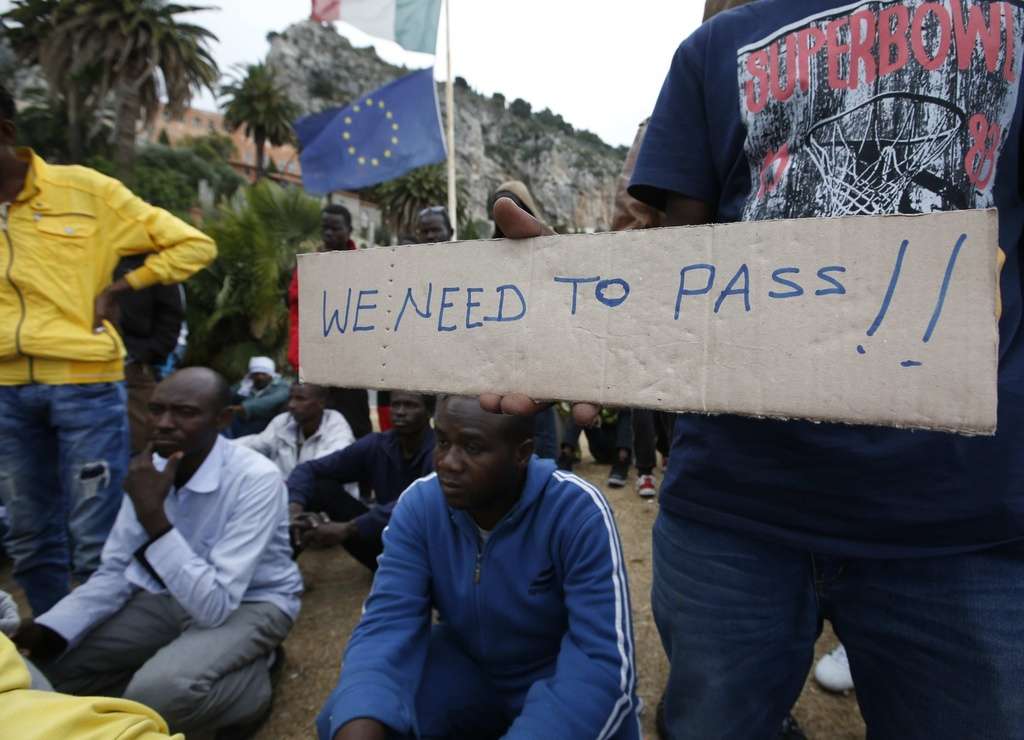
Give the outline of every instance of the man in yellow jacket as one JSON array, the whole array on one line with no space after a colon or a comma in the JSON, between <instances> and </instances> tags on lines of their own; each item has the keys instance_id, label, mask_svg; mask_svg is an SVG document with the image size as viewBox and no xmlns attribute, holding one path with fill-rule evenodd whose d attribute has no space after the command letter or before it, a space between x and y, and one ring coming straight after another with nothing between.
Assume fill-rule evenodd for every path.
<instances>
[{"instance_id":1,"label":"man in yellow jacket","mask_svg":"<svg viewBox=\"0 0 1024 740\"><path fill-rule=\"evenodd\" d=\"M56 738L67 738L73 740L185 740L181 734L169 736L166 723L156 712L136 702L117 698L77 697L46 691L31 690L28 670L11 641L0 632L0 726L3 737L24 740L52 740Z\"/></svg>"},{"instance_id":2,"label":"man in yellow jacket","mask_svg":"<svg viewBox=\"0 0 1024 740\"><path fill-rule=\"evenodd\" d=\"M216 249L212 239L165 211L146 204L117 181L87 168L49 165L29 149L15 149L15 104L10 94L0 86L0 421L0 498L8 510L11 525L4 544L14 560L14 574L36 614L45 612L69 592L71 574L82 581L98 567L102 548L120 506L129 450L123 366L124 346L112 322L119 292L183 281L215 259ZM112 284L113 270L122 255L153 253L141 266Z\"/></svg>"}]
</instances>

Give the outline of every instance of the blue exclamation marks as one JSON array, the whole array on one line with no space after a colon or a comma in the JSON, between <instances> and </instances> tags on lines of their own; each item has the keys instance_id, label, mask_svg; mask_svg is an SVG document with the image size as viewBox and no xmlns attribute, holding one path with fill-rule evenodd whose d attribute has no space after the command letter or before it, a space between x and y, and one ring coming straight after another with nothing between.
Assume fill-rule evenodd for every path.
<instances>
[{"instance_id":1,"label":"blue exclamation marks","mask_svg":"<svg viewBox=\"0 0 1024 740\"><path fill-rule=\"evenodd\" d=\"M952 276L961 250L965 243L967 236L966 233L960 235L950 254L933 312L922 339L922 343L928 343L931 339L941 317ZM873 336L881 326L886 315L899 280L906 252L909 244L908 240L904 240L901 244L890 279L889 284L878 313L866 333L869 337ZM921 367L924 363L914 360L904 360L899 364L905 368ZM858 345L856 351L861 355L867 354L863 345Z\"/></svg>"}]
</instances>

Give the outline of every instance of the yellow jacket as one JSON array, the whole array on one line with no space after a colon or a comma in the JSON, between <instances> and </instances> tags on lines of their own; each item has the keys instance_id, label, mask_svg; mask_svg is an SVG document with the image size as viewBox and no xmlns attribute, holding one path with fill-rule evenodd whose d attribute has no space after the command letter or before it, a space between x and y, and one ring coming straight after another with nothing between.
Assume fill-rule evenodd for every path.
<instances>
[{"instance_id":1,"label":"yellow jacket","mask_svg":"<svg viewBox=\"0 0 1024 740\"><path fill-rule=\"evenodd\" d=\"M167 723L157 713L145 706L128 700L96 697L75 697L57 693L30 690L30 676L12 641L0 633L0 737L21 740L169 740ZM173 735L172 740L184 740L183 735Z\"/></svg>"},{"instance_id":2,"label":"yellow jacket","mask_svg":"<svg viewBox=\"0 0 1024 740\"><path fill-rule=\"evenodd\" d=\"M0 204L0 329L0 385L96 383L123 379L124 345L114 327L105 323L105 332L93 332L94 300L111 282L114 269L123 255L153 252L144 265L124 277L136 291L157 283L179 283L210 263L216 256L216 246L209 237L162 209L145 204L118 181L84 167L50 165L26 148L17 153L30 164L24 187L13 204Z\"/></svg>"}]
</instances>

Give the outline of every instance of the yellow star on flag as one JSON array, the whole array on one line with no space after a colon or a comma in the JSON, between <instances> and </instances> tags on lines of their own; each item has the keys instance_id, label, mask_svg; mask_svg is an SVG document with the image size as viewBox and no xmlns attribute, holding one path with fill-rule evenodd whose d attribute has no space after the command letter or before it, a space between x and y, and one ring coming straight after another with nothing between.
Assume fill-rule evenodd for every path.
<instances>
[{"instance_id":1,"label":"yellow star on flag","mask_svg":"<svg viewBox=\"0 0 1024 740\"><path fill-rule=\"evenodd\" d=\"M391 121L391 130L396 132L399 128L398 123L393 121L394 117L393 112L388 110L384 100L368 97L363 101L367 109L366 113L371 113L377 108L383 113L386 120ZM369 157L362 155L357 157L357 147L351 144L346 147L347 153L356 158L357 163L361 166L366 166L368 158L370 166L377 167L381 165L381 159L377 157ZM346 129L342 131L342 139L346 142L352 140L352 132ZM382 157L387 159L392 157L394 153L391 148L381 150ZM351 126L354 120L354 115L346 115L343 119L345 126ZM400 143L398 136L392 135L389 140L394 147ZM353 114L363 112L358 103L351 107Z\"/></svg>"}]
</instances>

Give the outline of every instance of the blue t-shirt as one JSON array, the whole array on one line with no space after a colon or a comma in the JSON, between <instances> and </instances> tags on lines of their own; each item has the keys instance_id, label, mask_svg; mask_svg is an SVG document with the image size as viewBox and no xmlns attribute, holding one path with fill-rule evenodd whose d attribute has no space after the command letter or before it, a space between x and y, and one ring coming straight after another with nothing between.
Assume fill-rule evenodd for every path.
<instances>
[{"instance_id":1,"label":"blue t-shirt","mask_svg":"<svg viewBox=\"0 0 1024 740\"><path fill-rule=\"evenodd\" d=\"M1002 275L998 434L994 437L684 414L678 422L660 503L669 512L824 553L869 557L926 556L977 549L1024 537L1024 341L1021 337L1022 291L1021 71L1024 58L1024 4L971 0L830 2L826 0L761 0L714 17L683 43L676 53L646 133L629 193L660 208L670 192L710 203L718 222L859 214L912 213L997 206L1001 240L1007 259Z\"/></svg>"}]
</instances>

